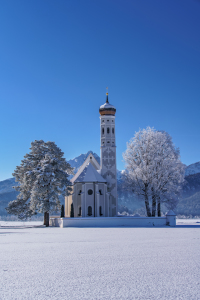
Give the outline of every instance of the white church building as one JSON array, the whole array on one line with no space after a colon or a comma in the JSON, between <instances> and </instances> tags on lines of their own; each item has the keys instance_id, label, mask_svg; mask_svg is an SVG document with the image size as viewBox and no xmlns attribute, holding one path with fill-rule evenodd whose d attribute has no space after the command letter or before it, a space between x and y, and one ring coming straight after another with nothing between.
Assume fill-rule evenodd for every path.
<instances>
[{"instance_id":1,"label":"white church building","mask_svg":"<svg viewBox=\"0 0 200 300\"><path fill-rule=\"evenodd\" d=\"M115 118L116 108L108 102L108 92L106 98L106 103L101 106L99 110L100 116L100 129L101 143L100 148L101 150L100 165L95 158L92 153L90 153L71 181L72 185L72 191L65 199L65 217L50 217L50 226L67 227L109 227L126 226L131 227L166 226L176 226L176 216L174 212L170 210L165 217L141 217L137 215L133 216L122 216L118 215L117 188L116 152L115 125Z\"/></svg>"},{"instance_id":2,"label":"white church building","mask_svg":"<svg viewBox=\"0 0 200 300\"><path fill-rule=\"evenodd\" d=\"M72 216L76 218L101 217L113 217L117 216L117 181L116 158L115 120L116 108L108 102L108 94L107 92L106 97L106 103L101 106L99 110L100 116L100 127L101 143L100 147L101 151L100 162L100 166L99 164L92 154L90 154L71 180L73 185L71 194L65 198L65 217L69 217Z\"/></svg>"}]
</instances>

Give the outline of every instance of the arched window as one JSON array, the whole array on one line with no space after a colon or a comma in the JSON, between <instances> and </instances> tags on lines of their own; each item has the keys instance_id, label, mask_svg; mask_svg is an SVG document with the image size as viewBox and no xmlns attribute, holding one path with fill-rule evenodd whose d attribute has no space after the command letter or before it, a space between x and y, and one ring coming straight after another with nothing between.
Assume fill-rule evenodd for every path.
<instances>
[{"instance_id":1,"label":"arched window","mask_svg":"<svg viewBox=\"0 0 200 300\"><path fill-rule=\"evenodd\" d=\"M112 132L114 135L114 128L112 128Z\"/></svg>"},{"instance_id":2,"label":"arched window","mask_svg":"<svg viewBox=\"0 0 200 300\"><path fill-rule=\"evenodd\" d=\"M92 207L90 206L88 206L88 216L91 216L92 214Z\"/></svg>"},{"instance_id":3,"label":"arched window","mask_svg":"<svg viewBox=\"0 0 200 300\"><path fill-rule=\"evenodd\" d=\"M109 132L109 127L107 127L107 132L109 135L110 130Z\"/></svg>"},{"instance_id":4,"label":"arched window","mask_svg":"<svg viewBox=\"0 0 200 300\"><path fill-rule=\"evenodd\" d=\"M81 195L81 191L82 192L80 189L78 195Z\"/></svg>"},{"instance_id":5,"label":"arched window","mask_svg":"<svg viewBox=\"0 0 200 300\"><path fill-rule=\"evenodd\" d=\"M81 216L81 207L79 207L79 211L78 216Z\"/></svg>"},{"instance_id":6,"label":"arched window","mask_svg":"<svg viewBox=\"0 0 200 300\"><path fill-rule=\"evenodd\" d=\"M102 192L101 188L99 191L100 196L101 195L103 195Z\"/></svg>"},{"instance_id":7,"label":"arched window","mask_svg":"<svg viewBox=\"0 0 200 300\"><path fill-rule=\"evenodd\" d=\"M102 134L104 134L104 128L102 128Z\"/></svg>"},{"instance_id":8,"label":"arched window","mask_svg":"<svg viewBox=\"0 0 200 300\"><path fill-rule=\"evenodd\" d=\"M93 190L91 189L88 190L88 195L92 195L93 194Z\"/></svg>"},{"instance_id":9,"label":"arched window","mask_svg":"<svg viewBox=\"0 0 200 300\"><path fill-rule=\"evenodd\" d=\"M99 206L99 215L102 216L103 215L102 212L102 206Z\"/></svg>"}]
</instances>

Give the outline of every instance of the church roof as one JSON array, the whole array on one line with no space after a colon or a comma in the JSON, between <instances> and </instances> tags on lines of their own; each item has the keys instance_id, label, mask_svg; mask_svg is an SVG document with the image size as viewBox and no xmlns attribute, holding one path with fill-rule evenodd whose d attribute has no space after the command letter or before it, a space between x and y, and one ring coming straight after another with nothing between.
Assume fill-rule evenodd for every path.
<instances>
[{"instance_id":1,"label":"church roof","mask_svg":"<svg viewBox=\"0 0 200 300\"><path fill-rule=\"evenodd\" d=\"M88 163L84 169L79 176L75 179L74 183L79 182L97 182L106 183L106 181L98 172L91 163Z\"/></svg>"},{"instance_id":2,"label":"church roof","mask_svg":"<svg viewBox=\"0 0 200 300\"><path fill-rule=\"evenodd\" d=\"M99 164L91 152L86 159L77 172L71 180L70 180L72 183L75 182L75 181L83 171L89 162L90 163L91 163L96 170L99 170L100 169L100 165Z\"/></svg>"},{"instance_id":3,"label":"church roof","mask_svg":"<svg viewBox=\"0 0 200 300\"><path fill-rule=\"evenodd\" d=\"M105 103L102 105L100 107L101 110L106 109L111 109L116 110L114 106L112 104L105 102L107 103Z\"/></svg>"},{"instance_id":4,"label":"church roof","mask_svg":"<svg viewBox=\"0 0 200 300\"><path fill-rule=\"evenodd\" d=\"M171 209L167 214L167 216L176 216L176 215Z\"/></svg>"},{"instance_id":5,"label":"church roof","mask_svg":"<svg viewBox=\"0 0 200 300\"><path fill-rule=\"evenodd\" d=\"M99 111L101 115L109 114L114 115L115 115L116 109L114 106L109 103L108 98L108 92L106 95L106 102L102 105L100 107Z\"/></svg>"}]
</instances>

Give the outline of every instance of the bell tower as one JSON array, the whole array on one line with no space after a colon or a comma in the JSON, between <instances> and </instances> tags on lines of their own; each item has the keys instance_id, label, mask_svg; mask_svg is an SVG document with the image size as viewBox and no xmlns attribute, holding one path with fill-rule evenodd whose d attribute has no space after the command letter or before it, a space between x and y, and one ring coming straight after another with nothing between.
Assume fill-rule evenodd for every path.
<instances>
[{"instance_id":1,"label":"bell tower","mask_svg":"<svg viewBox=\"0 0 200 300\"><path fill-rule=\"evenodd\" d=\"M101 167L101 173L102 177L106 180L108 188L109 196L109 217L113 217L117 215L117 181L116 158L116 151L115 128L115 118L116 108L108 102L108 93L106 93L106 103L101 106L99 110L100 115L101 145L101 157L100 161Z\"/></svg>"}]
</instances>

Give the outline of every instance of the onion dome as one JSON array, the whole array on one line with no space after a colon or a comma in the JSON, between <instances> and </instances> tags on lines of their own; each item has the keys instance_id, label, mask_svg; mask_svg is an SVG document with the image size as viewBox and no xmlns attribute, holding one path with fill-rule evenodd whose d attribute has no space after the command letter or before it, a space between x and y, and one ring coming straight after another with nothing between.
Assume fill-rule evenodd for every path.
<instances>
[{"instance_id":1,"label":"onion dome","mask_svg":"<svg viewBox=\"0 0 200 300\"><path fill-rule=\"evenodd\" d=\"M115 115L116 109L114 106L109 103L108 98L108 93L106 93L106 103L100 106L100 107L99 111L100 115Z\"/></svg>"}]
</instances>

